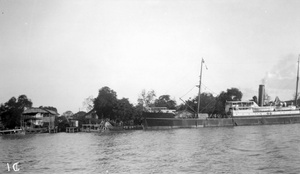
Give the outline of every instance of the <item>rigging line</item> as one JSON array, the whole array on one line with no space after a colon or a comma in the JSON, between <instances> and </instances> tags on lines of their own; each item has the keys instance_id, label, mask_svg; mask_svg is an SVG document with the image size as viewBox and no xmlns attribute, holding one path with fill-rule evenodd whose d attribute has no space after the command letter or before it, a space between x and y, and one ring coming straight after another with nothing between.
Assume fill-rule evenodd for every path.
<instances>
[{"instance_id":1,"label":"rigging line","mask_svg":"<svg viewBox=\"0 0 300 174\"><path fill-rule=\"evenodd\" d=\"M200 113L210 105L213 101L212 101L206 105L200 112Z\"/></svg>"},{"instance_id":2,"label":"rigging line","mask_svg":"<svg viewBox=\"0 0 300 174\"><path fill-rule=\"evenodd\" d=\"M200 112L200 113L212 103L214 101L211 101L211 102L207 104L208 105L204 107ZM220 98L218 97L216 97L215 104L220 101ZM213 112L212 112L213 114L216 108L216 106L213 106Z\"/></svg>"},{"instance_id":3,"label":"rigging line","mask_svg":"<svg viewBox=\"0 0 300 174\"><path fill-rule=\"evenodd\" d=\"M183 100L180 98L180 101L181 99L184 103L186 105L195 113L197 112Z\"/></svg>"},{"instance_id":4,"label":"rigging line","mask_svg":"<svg viewBox=\"0 0 300 174\"><path fill-rule=\"evenodd\" d=\"M200 112L200 113L210 105L214 102L217 102L219 99L215 100L213 100L208 103Z\"/></svg>"},{"instance_id":5,"label":"rigging line","mask_svg":"<svg viewBox=\"0 0 300 174\"><path fill-rule=\"evenodd\" d=\"M170 84L176 83L177 85L177 82L183 80L181 79L186 79L187 76L194 76L190 74L191 72L190 71L186 71L186 72L183 76L182 75L180 79L175 79L173 83L173 81L170 83L168 84L172 86L166 90L165 93L168 93L173 87L174 86ZM193 69L197 67L196 66L194 67L193 65ZM205 66L207 70L207 66L205 64ZM197 69L199 69L198 67Z\"/></svg>"},{"instance_id":6,"label":"rigging line","mask_svg":"<svg viewBox=\"0 0 300 174\"><path fill-rule=\"evenodd\" d=\"M188 91L187 93L180 97L181 98L188 94L190 92L196 87L194 85L193 88Z\"/></svg>"},{"instance_id":7,"label":"rigging line","mask_svg":"<svg viewBox=\"0 0 300 174\"><path fill-rule=\"evenodd\" d=\"M214 94L217 95L219 94L216 93L205 85L205 84L202 83L203 86Z\"/></svg>"},{"instance_id":8,"label":"rigging line","mask_svg":"<svg viewBox=\"0 0 300 174\"><path fill-rule=\"evenodd\" d=\"M184 76L183 76L179 79L175 79L171 82L169 84L171 87L166 90L165 93L168 93L173 87L173 85L171 85L176 83L177 85L177 82L183 80L181 79L186 79L186 78L189 74L190 72L187 71Z\"/></svg>"}]
</instances>

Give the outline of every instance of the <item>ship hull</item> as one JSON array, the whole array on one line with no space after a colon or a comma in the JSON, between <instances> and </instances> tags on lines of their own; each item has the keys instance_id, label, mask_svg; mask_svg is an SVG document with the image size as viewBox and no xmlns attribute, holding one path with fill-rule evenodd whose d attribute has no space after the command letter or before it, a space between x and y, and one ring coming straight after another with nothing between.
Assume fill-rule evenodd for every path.
<instances>
[{"instance_id":1,"label":"ship hull","mask_svg":"<svg viewBox=\"0 0 300 174\"><path fill-rule=\"evenodd\" d=\"M250 116L246 117L224 118L219 118L209 119L211 118L203 119L190 119L168 118L144 118L143 122L144 128L145 129L164 129L183 128L187 128L210 127L220 127L241 126L262 125L285 124L289 124L300 123L300 114L296 114L298 115L289 115L267 116Z\"/></svg>"},{"instance_id":2,"label":"ship hull","mask_svg":"<svg viewBox=\"0 0 300 174\"><path fill-rule=\"evenodd\" d=\"M243 118L243 117L238 118L234 118L234 126L239 126L256 125L265 125L282 124L289 124L300 123L300 115L283 115L279 116L275 116L257 117L247 117Z\"/></svg>"},{"instance_id":3,"label":"ship hull","mask_svg":"<svg viewBox=\"0 0 300 174\"><path fill-rule=\"evenodd\" d=\"M187 119L169 118L145 118L143 122L144 128L145 129L164 129L183 128L189 128L208 127L223 127L234 126L233 120L228 118L220 119Z\"/></svg>"}]
</instances>

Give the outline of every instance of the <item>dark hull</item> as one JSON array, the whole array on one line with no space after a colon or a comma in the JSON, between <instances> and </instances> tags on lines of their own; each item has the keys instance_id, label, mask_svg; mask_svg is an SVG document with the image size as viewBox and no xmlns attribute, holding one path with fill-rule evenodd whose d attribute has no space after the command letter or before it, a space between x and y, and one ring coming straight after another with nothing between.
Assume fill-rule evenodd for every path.
<instances>
[{"instance_id":1,"label":"dark hull","mask_svg":"<svg viewBox=\"0 0 300 174\"><path fill-rule=\"evenodd\" d=\"M261 125L285 124L289 124L300 123L300 115L296 114L298 115L285 115L262 117L243 117L231 118L209 119L190 119L168 118L144 118L143 125L144 125L144 129L163 129L182 128L186 128L209 127L221 127L238 126Z\"/></svg>"},{"instance_id":2,"label":"dark hull","mask_svg":"<svg viewBox=\"0 0 300 174\"><path fill-rule=\"evenodd\" d=\"M174 114L170 113L157 113L143 112L143 117L146 118L173 118L176 116Z\"/></svg>"}]
</instances>

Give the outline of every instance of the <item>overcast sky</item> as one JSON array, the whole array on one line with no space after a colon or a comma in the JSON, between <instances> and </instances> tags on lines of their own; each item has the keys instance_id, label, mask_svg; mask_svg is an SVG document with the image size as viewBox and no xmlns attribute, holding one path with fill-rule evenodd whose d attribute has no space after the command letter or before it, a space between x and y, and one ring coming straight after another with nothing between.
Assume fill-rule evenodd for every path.
<instances>
[{"instance_id":1,"label":"overcast sky","mask_svg":"<svg viewBox=\"0 0 300 174\"><path fill-rule=\"evenodd\" d=\"M129 99L131 103L135 104L139 95L143 89L156 91L157 96L168 94L179 102L179 98L187 99L198 95L196 86L199 82L200 65L203 58L208 69L203 69L202 92L209 92L217 95L222 91L235 86L240 89L244 95L243 99L248 100L258 93L259 84L265 83L267 92L273 100L277 96L282 100L292 99L295 92L296 84L297 60L300 53L300 0L253 0L249 1L239 0L180 0L64 0L0 0L0 103L4 103L12 97L24 94L32 100L34 106L55 106L60 114L68 110L75 112L83 109L82 104L85 98L92 96L96 97L101 87L108 86L116 92L119 99L124 97Z\"/></svg>"}]
</instances>

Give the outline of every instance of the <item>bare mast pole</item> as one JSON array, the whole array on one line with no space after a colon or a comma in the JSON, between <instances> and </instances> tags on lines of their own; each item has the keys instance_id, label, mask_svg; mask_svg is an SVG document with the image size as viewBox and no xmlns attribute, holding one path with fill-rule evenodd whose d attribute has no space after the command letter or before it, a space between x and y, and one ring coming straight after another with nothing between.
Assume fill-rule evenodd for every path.
<instances>
[{"instance_id":1,"label":"bare mast pole","mask_svg":"<svg viewBox=\"0 0 300 174\"><path fill-rule=\"evenodd\" d=\"M299 78L299 62L300 56L299 54L298 60L297 73L297 77L296 88L295 101L295 106L297 107L298 92L298 88Z\"/></svg>"},{"instance_id":2,"label":"bare mast pole","mask_svg":"<svg viewBox=\"0 0 300 174\"><path fill-rule=\"evenodd\" d=\"M201 87L202 73L202 69L204 61L202 57L201 65L200 74L199 87L198 98L198 102L197 113L196 118L198 118L199 111L200 107L200 101Z\"/></svg>"}]
</instances>

